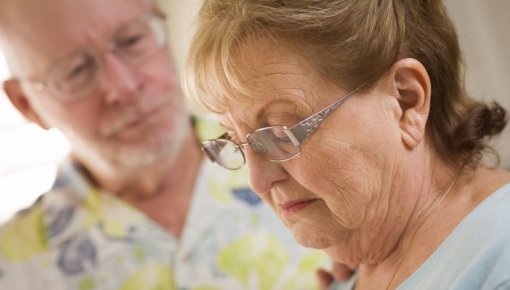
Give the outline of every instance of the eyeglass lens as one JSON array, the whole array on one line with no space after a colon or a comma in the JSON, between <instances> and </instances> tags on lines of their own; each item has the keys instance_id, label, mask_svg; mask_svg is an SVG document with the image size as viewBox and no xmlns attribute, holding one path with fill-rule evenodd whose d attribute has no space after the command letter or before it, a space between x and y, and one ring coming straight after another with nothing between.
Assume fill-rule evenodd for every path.
<instances>
[{"instance_id":1,"label":"eyeglass lens","mask_svg":"<svg viewBox=\"0 0 510 290\"><path fill-rule=\"evenodd\" d=\"M256 130L250 134L247 138L248 143L255 152L264 158L275 161L283 161L293 157L300 152L299 144L295 144L292 141L291 132L283 126L273 126Z\"/></svg>"},{"instance_id":2,"label":"eyeglass lens","mask_svg":"<svg viewBox=\"0 0 510 290\"><path fill-rule=\"evenodd\" d=\"M218 163L224 167L230 169L238 169L242 167L245 162L245 158L241 148L236 144L230 140L222 139L218 139L204 142L202 146L210 158L212 160Z\"/></svg>"},{"instance_id":3,"label":"eyeglass lens","mask_svg":"<svg viewBox=\"0 0 510 290\"><path fill-rule=\"evenodd\" d=\"M114 35L111 45L111 50L117 54L130 64L139 64L157 53L165 44L166 33L163 18L152 15L152 16L140 18L120 28ZM72 100L80 97L88 93L96 85L100 74L100 58L97 51L92 49L82 49L72 54L59 62L50 73L48 80L49 85L54 88L61 97Z\"/></svg>"},{"instance_id":4,"label":"eyeglass lens","mask_svg":"<svg viewBox=\"0 0 510 290\"><path fill-rule=\"evenodd\" d=\"M300 151L299 145L292 142L291 132L285 126L275 126L258 129L252 132L247 138L248 144L255 153L264 158L274 161L285 161L297 155ZM217 139L215 140L203 142L203 148L212 160L229 169L237 169L243 166L245 162L245 158L241 148L235 142L225 139Z\"/></svg>"}]
</instances>

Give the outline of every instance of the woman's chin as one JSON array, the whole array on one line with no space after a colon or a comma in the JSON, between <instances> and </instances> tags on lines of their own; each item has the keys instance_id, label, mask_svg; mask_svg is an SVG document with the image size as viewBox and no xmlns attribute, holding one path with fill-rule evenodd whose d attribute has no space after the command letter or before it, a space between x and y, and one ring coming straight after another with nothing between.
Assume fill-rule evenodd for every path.
<instances>
[{"instance_id":1,"label":"woman's chin","mask_svg":"<svg viewBox=\"0 0 510 290\"><path fill-rule=\"evenodd\" d=\"M290 229L293 233L294 237L299 244L305 247L319 249L324 249L330 247L332 244L332 238L319 228L302 227L298 224L294 224Z\"/></svg>"}]
</instances>

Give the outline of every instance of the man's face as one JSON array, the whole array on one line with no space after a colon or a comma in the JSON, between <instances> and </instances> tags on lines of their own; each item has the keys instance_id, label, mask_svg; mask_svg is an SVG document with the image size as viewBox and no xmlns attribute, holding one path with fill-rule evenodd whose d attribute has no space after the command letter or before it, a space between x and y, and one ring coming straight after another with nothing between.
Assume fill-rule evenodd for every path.
<instances>
[{"instance_id":1,"label":"man's face","mask_svg":"<svg viewBox=\"0 0 510 290\"><path fill-rule=\"evenodd\" d=\"M173 158L180 147L188 126L188 122L178 82L171 58L166 48L162 48L141 63L135 65L121 58L115 53L108 50L108 45L119 29L152 9L151 4L140 0L54 0L44 1L28 0L21 2L9 0L12 7L9 20L12 27L7 35L8 46L6 53L14 70L15 77L22 79L43 80L61 60L81 49L88 48L95 52L100 63L100 83L82 98L65 103L49 89L37 90L30 82L21 82L23 92L37 120L42 126L58 128L67 136L73 147L73 153L83 160L91 162L104 162L116 168L125 166L136 167L146 165L162 158Z\"/></svg>"}]
</instances>

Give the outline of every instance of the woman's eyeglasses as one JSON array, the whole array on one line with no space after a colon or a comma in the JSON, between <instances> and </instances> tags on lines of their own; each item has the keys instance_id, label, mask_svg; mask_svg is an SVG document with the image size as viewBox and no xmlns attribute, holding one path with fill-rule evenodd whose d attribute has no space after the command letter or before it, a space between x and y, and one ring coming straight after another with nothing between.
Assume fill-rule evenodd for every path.
<instances>
[{"instance_id":1,"label":"woman's eyeglasses","mask_svg":"<svg viewBox=\"0 0 510 290\"><path fill-rule=\"evenodd\" d=\"M246 137L247 143L238 144L230 139L228 135L225 134L215 139L202 142L202 148L206 153L211 161L215 162L227 169L234 170L241 168L246 162L244 151L244 146L248 146L258 155L268 160L275 162L281 162L289 160L299 155L302 142L316 130L324 120L358 90L358 88L343 96L332 104L291 127L288 127L283 125L271 126L257 129L249 133Z\"/></svg>"}]
</instances>

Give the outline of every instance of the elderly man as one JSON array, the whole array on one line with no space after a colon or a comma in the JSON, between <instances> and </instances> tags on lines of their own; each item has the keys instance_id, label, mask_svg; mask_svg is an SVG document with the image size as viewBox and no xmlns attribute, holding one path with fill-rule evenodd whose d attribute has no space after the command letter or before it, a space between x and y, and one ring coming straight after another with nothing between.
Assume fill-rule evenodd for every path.
<instances>
[{"instance_id":1,"label":"elderly man","mask_svg":"<svg viewBox=\"0 0 510 290\"><path fill-rule=\"evenodd\" d=\"M165 18L153 1L131 0L0 0L0 41L13 77L4 83L4 89L14 106L29 120L44 128L59 128L73 145L69 160L63 164L53 188L28 209L22 212L0 229L0 289L311 289L316 287L315 269L325 261L321 254L298 247L277 219L242 182L243 178L203 162L195 131L187 113L171 58L166 48Z\"/></svg>"}]
</instances>

